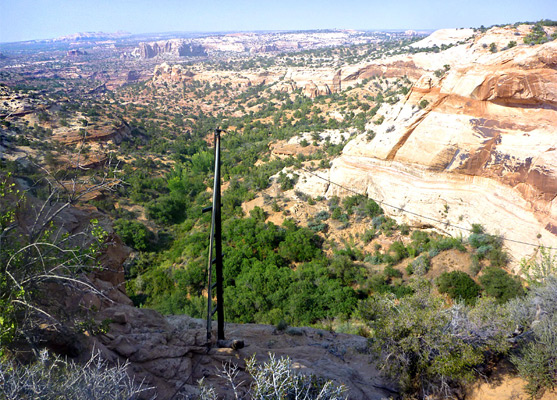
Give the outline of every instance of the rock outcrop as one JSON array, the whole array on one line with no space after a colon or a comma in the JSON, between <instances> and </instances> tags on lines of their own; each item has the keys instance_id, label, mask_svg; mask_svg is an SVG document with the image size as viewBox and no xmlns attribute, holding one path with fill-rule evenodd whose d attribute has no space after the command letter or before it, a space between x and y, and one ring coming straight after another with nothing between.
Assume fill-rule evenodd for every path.
<instances>
[{"instance_id":1,"label":"rock outcrop","mask_svg":"<svg viewBox=\"0 0 557 400\"><path fill-rule=\"evenodd\" d=\"M171 66L167 63L163 63L155 67L152 80L154 84L166 82L171 83L177 83L182 82L191 81L194 75L192 72L180 65L175 65Z\"/></svg>"},{"instance_id":2,"label":"rock outcrop","mask_svg":"<svg viewBox=\"0 0 557 400\"><path fill-rule=\"evenodd\" d=\"M457 65L441 78L427 74L416 83L402 105L392 107L385 105L379 112L387 117L377 131L376 138L369 143L363 134L347 144L341 157L334 161L330 174L330 179L402 209L440 221L421 219L448 233L465 235L469 233L446 224L468 227L473 223L482 223L490 232L503 234L516 263L520 258L530 256L536 248L518 242L524 242L556 247L557 240L557 41L531 47L522 46L499 53L479 56L474 63ZM386 207L386 211L410 221L421 220L415 215ZM330 184L328 195L340 192L338 187Z\"/></svg>"},{"instance_id":3,"label":"rock outcrop","mask_svg":"<svg viewBox=\"0 0 557 400\"><path fill-rule=\"evenodd\" d=\"M141 58L146 59L153 58L157 56L166 55L177 57L193 56L192 57L206 56L207 54L205 47L201 45L192 43L188 41L179 39L170 39L172 40L153 42L141 42L139 45L139 53Z\"/></svg>"},{"instance_id":4,"label":"rock outcrop","mask_svg":"<svg viewBox=\"0 0 557 400\"><path fill-rule=\"evenodd\" d=\"M335 93L340 93L342 89L341 78L342 80L342 71L340 68L335 74L333 78L332 85L332 91Z\"/></svg>"},{"instance_id":5,"label":"rock outcrop","mask_svg":"<svg viewBox=\"0 0 557 400\"><path fill-rule=\"evenodd\" d=\"M464 41L468 38L474 35L474 29L441 29L434 32L430 35L422 40L418 42L411 44L411 47L418 48L426 48L435 46L440 47L443 45L453 45L461 41Z\"/></svg>"},{"instance_id":6,"label":"rock outcrop","mask_svg":"<svg viewBox=\"0 0 557 400\"><path fill-rule=\"evenodd\" d=\"M424 68L417 66L411 57L407 59L389 59L372 62L363 66L359 66L352 72L353 68L346 70L347 75L342 80L347 83L353 81L360 81L364 79L368 79L376 76L388 78L398 78L406 75L414 80L422 76L428 70Z\"/></svg>"},{"instance_id":7,"label":"rock outcrop","mask_svg":"<svg viewBox=\"0 0 557 400\"><path fill-rule=\"evenodd\" d=\"M232 363L241 367L237 382L243 382L238 389L241 394L245 394L249 387L249 377L245 372L246 360L255 355L258 361L267 361L269 351L278 357L287 356L293 361L293 366L303 373L312 373L345 385L349 388L349 399L382 399L388 397L389 392L383 388L388 386L379 376L377 369L370 363L366 339L358 336L334 333L310 328L290 328L284 332L278 332L274 326L247 324L226 324L226 334L229 339L237 338L245 341L246 347L238 350L206 346L206 333L204 322L184 315L164 317L155 311L146 309L139 309L124 305L116 305L99 312L95 318L99 325L103 321L111 321L108 333L96 336L95 347L101 350L104 357L114 362L129 360L131 364L131 372L137 380L156 387L157 398L162 400L174 398L178 392L183 395L196 396L198 388L197 381L204 377L205 383L215 388L222 398L235 398L232 390L217 373L225 363ZM152 391L145 394L148 399L153 395Z\"/></svg>"},{"instance_id":8,"label":"rock outcrop","mask_svg":"<svg viewBox=\"0 0 557 400\"><path fill-rule=\"evenodd\" d=\"M331 94L331 90L327 84L324 84L319 86L312 81L311 81L307 84L306 84L303 90L304 95L311 98L315 98L322 95L327 95Z\"/></svg>"},{"instance_id":9,"label":"rock outcrop","mask_svg":"<svg viewBox=\"0 0 557 400\"><path fill-rule=\"evenodd\" d=\"M61 128L56 130L54 138L58 141L65 144L73 144L83 142L103 142L101 143L111 142L118 145L125 139L131 137L131 128L125 121L121 120L119 121L107 122L106 124L87 128L87 133L85 137L79 132L74 129Z\"/></svg>"}]
</instances>

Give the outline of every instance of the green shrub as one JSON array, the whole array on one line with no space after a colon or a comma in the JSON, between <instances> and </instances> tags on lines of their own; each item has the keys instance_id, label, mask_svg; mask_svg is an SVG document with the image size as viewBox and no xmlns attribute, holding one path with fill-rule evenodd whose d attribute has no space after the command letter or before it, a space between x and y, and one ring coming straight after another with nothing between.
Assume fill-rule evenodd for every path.
<instances>
[{"instance_id":1,"label":"green shrub","mask_svg":"<svg viewBox=\"0 0 557 400\"><path fill-rule=\"evenodd\" d=\"M525 294L519 278L511 276L503 269L495 267L486 267L479 279L481 284L483 287L486 294L495 298L500 304L504 303L510 299Z\"/></svg>"},{"instance_id":2,"label":"green shrub","mask_svg":"<svg viewBox=\"0 0 557 400\"><path fill-rule=\"evenodd\" d=\"M314 232L326 232L328 228L328 224L320 222L313 220L309 220L307 223L307 227Z\"/></svg>"},{"instance_id":3,"label":"green shrub","mask_svg":"<svg viewBox=\"0 0 557 400\"><path fill-rule=\"evenodd\" d=\"M408 275L410 275L414 274L414 269L411 263L409 263L405 268L406 271Z\"/></svg>"},{"instance_id":4,"label":"green shrub","mask_svg":"<svg viewBox=\"0 0 557 400\"><path fill-rule=\"evenodd\" d=\"M167 225L183 221L186 217L187 201L184 199L180 199L169 196L160 196L157 200L150 202L147 206L147 216L158 223Z\"/></svg>"},{"instance_id":5,"label":"green shrub","mask_svg":"<svg viewBox=\"0 0 557 400\"><path fill-rule=\"evenodd\" d=\"M286 174L284 172L280 172L278 178L277 182L280 184L280 187L282 191L292 190L298 179L298 175L296 174L291 174L293 176L290 176L290 174Z\"/></svg>"},{"instance_id":6,"label":"green shrub","mask_svg":"<svg viewBox=\"0 0 557 400\"><path fill-rule=\"evenodd\" d=\"M471 258L471 264L469 268L471 275L474 276L478 275L482 267L480 260L478 256L479 255L474 254Z\"/></svg>"},{"instance_id":7,"label":"green shrub","mask_svg":"<svg viewBox=\"0 0 557 400\"><path fill-rule=\"evenodd\" d=\"M477 377L478 372L482 370L489 360L507 352L510 346L507 340L507 336L511 328L501 307L493 303L485 302L473 309L457 303L449 308L442 298L433 294L429 282L422 280L415 280L411 287L414 292L395 301L392 295L376 295L360 302L356 316L366 322L375 333L371 348L379 358L379 367L388 375L397 381L401 389L408 398L452 398Z\"/></svg>"},{"instance_id":8,"label":"green shrub","mask_svg":"<svg viewBox=\"0 0 557 400\"><path fill-rule=\"evenodd\" d=\"M276 326L276 329L281 332L285 331L288 327L288 324L282 319L281 319Z\"/></svg>"},{"instance_id":9,"label":"green shrub","mask_svg":"<svg viewBox=\"0 0 557 400\"><path fill-rule=\"evenodd\" d=\"M537 23L539 24L534 25L532 29L530 34L526 35L523 40L525 44L531 44L531 45L544 43L548 41L550 41L549 40L541 24Z\"/></svg>"},{"instance_id":10,"label":"green shrub","mask_svg":"<svg viewBox=\"0 0 557 400\"><path fill-rule=\"evenodd\" d=\"M411 266L413 273L417 275L418 276L422 276L426 274L429 270L430 268L430 259L428 255L421 255L416 258L416 259L412 261Z\"/></svg>"},{"instance_id":11,"label":"green shrub","mask_svg":"<svg viewBox=\"0 0 557 400\"><path fill-rule=\"evenodd\" d=\"M381 215L373 217L372 222L373 228L377 229L386 221L386 217L384 215Z\"/></svg>"},{"instance_id":12,"label":"green shrub","mask_svg":"<svg viewBox=\"0 0 557 400\"><path fill-rule=\"evenodd\" d=\"M367 244L372 241L375 237L376 236L376 232L375 229L369 229L365 231L362 237L362 241Z\"/></svg>"},{"instance_id":13,"label":"green shrub","mask_svg":"<svg viewBox=\"0 0 557 400\"><path fill-rule=\"evenodd\" d=\"M473 232L468 239L469 244L476 249L475 253L479 260L486 258L490 261L490 265L494 267L504 267L508 261L508 257L506 253L503 249L503 240L501 237L484 233L482 226L474 224L473 227Z\"/></svg>"},{"instance_id":14,"label":"green shrub","mask_svg":"<svg viewBox=\"0 0 557 400\"><path fill-rule=\"evenodd\" d=\"M443 272L436 280L436 284L440 293L445 293L455 300L461 300L470 305L475 303L478 296L479 296L481 289L479 285L467 274L461 271Z\"/></svg>"},{"instance_id":15,"label":"green shrub","mask_svg":"<svg viewBox=\"0 0 557 400\"><path fill-rule=\"evenodd\" d=\"M125 244L138 250L147 250L150 246L154 238L154 234L141 223L137 221L130 221L122 219L117 219L114 224L114 229L121 238Z\"/></svg>"},{"instance_id":16,"label":"green shrub","mask_svg":"<svg viewBox=\"0 0 557 400\"><path fill-rule=\"evenodd\" d=\"M521 260L521 271L526 277L529 284L537 284L544 283L546 279L552 276L557 276L557 253L554 253L550 250L542 246L539 250L538 258L530 260Z\"/></svg>"},{"instance_id":17,"label":"green shrub","mask_svg":"<svg viewBox=\"0 0 557 400\"><path fill-rule=\"evenodd\" d=\"M393 253L392 258L392 262L395 263L399 262L405 258L407 258L409 254L407 249L404 244L400 241L396 241L391 244L391 245L389 249L389 252Z\"/></svg>"},{"instance_id":18,"label":"green shrub","mask_svg":"<svg viewBox=\"0 0 557 400\"><path fill-rule=\"evenodd\" d=\"M372 199L367 199L364 206L365 212L368 216L373 218L375 216L383 214L383 211L381 207Z\"/></svg>"},{"instance_id":19,"label":"green shrub","mask_svg":"<svg viewBox=\"0 0 557 400\"><path fill-rule=\"evenodd\" d=\"M557 276L551 275L531 286L528 295L522 298L517 298L507 303L507 307L510 311L515 324L524 328L526 332L514 339L519 350L511 356L511 361L517 368L519 375L527 381L526 390L533 398L537 398L544 390L551 390L557 387L557 375L555 374L557 362Z\"/></svg>"},{"instance_id":20,"label":"green shrub","mask_svg":"<svg viewBox=\"0 0 557 400\"><path fill-rule=\"evenodd\" d=\"M527 343L518 355L511 356L511 360L517 368L519 375L527 381L526 390L532 397L536 397L545 389L554 389L557 385L557 376L556 372L557 358L557 314L547 318L543 319L540 323L535 325L533 329L533 337L531 341Z\"/></svg>"},{"instance_id":21,"label":"green shrub","mask_svg":"<svg viewBox=\"0 0 557 400\"><path fill-rule=\"evenodd\" d=\"M323 211L318 212L315 216L315 220L319 222L322 222L327 220L330 218L330 214L326 211L323 210Z\"/></svg>"},{"instance_id":22,"label":"green shrub","mask_svg":"<svg viewBox=\"0 0 557 400\"><path fill-rule=\"evenodd\" d=\"M386 266L384 270L384 274L388 279L397 278L402 278L402 276L403 276L401 271L391 266Z\"/></svg>"},{"instance_id":23,"label":"green shrub","mask_svg":"<svg viewBox=\"0 0 557 400\"><path fill-rule=\"evenodd\" d=\"M312 260L319 252L319 238L309 229L300 228L296 230L288 230L284 241L279 244L278 254L288 260L297 262L308 261Z\"/></svg>"}]
</instances>

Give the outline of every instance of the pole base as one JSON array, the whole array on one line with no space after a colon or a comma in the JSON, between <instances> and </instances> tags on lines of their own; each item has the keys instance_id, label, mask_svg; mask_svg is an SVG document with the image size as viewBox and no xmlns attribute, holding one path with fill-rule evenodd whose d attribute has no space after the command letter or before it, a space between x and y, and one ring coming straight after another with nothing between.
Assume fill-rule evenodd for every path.
<instances>
[{"instance_id":1,"label":"pole base","mask_svg":"<svg viewBox=\"0 0 557 400\"><path fill-rule=\"evenodd\" d=\"M245 344L243 340L234 339L232 340L218 340L216 345L220 348L230 348L234 350L238 350L244 348Z\"/></svg>"}]
</instances>

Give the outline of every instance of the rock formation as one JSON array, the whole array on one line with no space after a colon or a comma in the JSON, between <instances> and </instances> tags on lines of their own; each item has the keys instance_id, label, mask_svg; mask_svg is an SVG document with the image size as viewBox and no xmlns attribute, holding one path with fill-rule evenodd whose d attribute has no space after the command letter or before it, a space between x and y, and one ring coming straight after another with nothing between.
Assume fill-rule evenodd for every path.
<instances>
[{"instance_id":1,"label":"rock formation","mask_svg":"<svg viewBox=\"0 0 557 400\"><path fill-rule=\"evenodd\" d=\"M88 127L86 130L87 134L85 137L79 132L74 129L59 128L55 132L55 140L65 144L75 144L83 141L88 142L107 142L111 141L118 146L124 139L131 137L131 128L125 121L121 120L119 121L107 122L105 125L96 127Z\"/></svg>"},{"instance_id":2,"label":"rock formation","mask_svg":"<svg viewBox=\"0 0 557 400\"><path fill-rule=\"evenodd\" d=\"M303 94L311 98L314 98L318 96L331 94L331 91L328 85L326 84L320 86L316 85L313 81L311 81L307 84L306 84L303 90Z\"/></svg>"},{"instance_id":3,"label":"rock formation","mask_svg":"<svg viewBox=\"0 0 557 400\"><path fill-rule=\"evenodd\" d=\"M155 386L160 400L173 399L177 392L189 396L197 394L197 381L202 378L225 398L234 398L233 393L223 378L216 375L225 363L233 363L239 366L241 371L237 382L244 382L239 388L240 393L246 393L249 383L249 377L245 372L245 360L255 354L258 361L265 362L270 351L278 357L287 356L292 359L294 367L303 373L312 373L345 385L349 388L349 399L382 399L388 397L389 391L380 388L389 386L379 376L377 369L370 363L366 339L358 336L334 333L310 328L290 328L284 332L277 331L275 327L251 324L227 324L225 333L229 339L236 338L245 340L246 347L238 350L206 346L206 334L204 322L184 315L164 317L155 311L146 309L139 309L126 305L114 305L98 313L94 319L99 323L110 320L109 333L98 335L94 345L101 350L104 357L114 362L127 360L131 361L131 371L138 381L144 380L145 384ZM152 391L145 396L152 396Z\"/></svg>"},{"instance_id":4,"label":"rock formation","mask_svg":"<svg viewBox=\"0 0 557 400\"><path fill-rule=\"evenodd\" d=\"M478 56L478 62L457 66L441 79L427 74L415 84L403 104L390 109L386 104L379 112L387 117L377 131L376 138L369 143L363 134L347 144L341 157L334 161L330 174L330 179L402 209L442 221L422 220L452 234L469 234L446 223L469 228L472 223L481 223L491 232L501 234L510 241L505 242L514 257L515 267L520 258L530 256L536 248L515 241L556 247L557 240L557 41L532 47L520 46L500 53ZM386 211L411 222L421 218L385 206ZM341 191L331 184L327 193L331 195Z\"/></svg>"},{"instance_id":5,"label":"rock formation","mask_svg":"<svg viewBox=\"0 0 557 400\"><path fill-rule=\"evenodd\" d=\"M346 70L347 74L343 79L344 82L356 81L371 78L375 76L390 78L396 78L406 76L413 79L417 79L423 75L427 70L424 68L418 67L411 58L402 60L396 59L387 59L373 62L363 66L359 66L354 72L352 68Z\"/></svg>"},{"instance_id":6,"label":"rock formation","mask_svg":"<svg viewBox=\"0 0 557 400\"><path fill-rule=\"evenodd\" d=\"M341 80L342 71L340 68L335 74L333 78L332 85L332 91L335 93L340 93L342 89Z\"/></svg>"},{"instance_id":7,"label":"rock formation","mask_svg":"<svg viewBox=\"0 0 557 400\"><path fill-rule=\"evenodd\" d=\"M67 56L71 57L75 57L89 54L85 51L79 50L77 49L67 50Z\"/></svg>"},{"instance_id":8,"label":"rock formation","mask_svg":"<svg viewBox=\"0 0 557 400\"><path fill-rule=\"evenodd\" d=\"M155 84L164 82L171 83L176 83L188 81L191 81L194 75L192 72L185 68L180 65L175 65L171 66L167 63L163 63L155 67L152 80Z\"/></svg>"},{"instance_id":9,"label":"rock formation","mask_svg":"<svg viewBox=\"0 0 557 400\"><path fill-rule=\"evenodd\" d=\"M205 56L208 54L202 45L196 44L180 39L170 39L172 40L153 42L143 42L139 44L139 48L140 58L147 59L162 55L168 55L177 57L190 56Z\"/></svg>"}]
</instances>

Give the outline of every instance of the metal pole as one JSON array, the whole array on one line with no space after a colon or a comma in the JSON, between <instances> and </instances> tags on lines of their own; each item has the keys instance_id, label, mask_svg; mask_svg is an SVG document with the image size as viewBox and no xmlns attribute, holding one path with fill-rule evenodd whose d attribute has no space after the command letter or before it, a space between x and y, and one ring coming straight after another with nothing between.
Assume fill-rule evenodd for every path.
<instances>
[{"instance_id":1,"label":"metal pole","mask_svg":"<svg viewBox=\"0 0 557 400\"><path fill-rule=\"evenodd\" d=\"M215 157L214 183L213 192L213 203L212 207L207 207L204 211L212 210L212 217L210 238L208 268L208 292L207 325L207 340L210 344L212 333L212 318L215 312L218 314L217 319L217 340L224 340L223 283L222 241L221 220L221 194L220 171L220 137L221 129L216 129L214 133ZM216 308L213 308L213 288L216 288ZM215 268L216 282L213 284L212 273L212 267L215 263ZM215 250L215 256L213 259L213 247Z\"/></svg>"},{"instance_id":2,"label":"metal pole","mask_svg":"<svg viewBox=\"0 0 557 400\"><path fill-rule=\"evenodd\" d=\"M212 216L210 239L208 258L208 266L207 270L208 278L208 287L207 294L208 298L207 303L207 340L209 344L211 339L212 325L212 317L214 313L212 303L212 289L213 285L212 278L213 249L214 240L214 236L215 216L213 211Z\"/></svg>"},{"instance_id":3,"label":"metal pole","mask_svg":"<svg viewBox=\"0 0 557 400\"><path fill-rule=\"evenodd\" d=\"M215 226L214 233L215 237L216 279L216 288L218 323L218 327L217 336L218 340L225 340L224 334L223 289L223 270L222 247L221 214L221 193L220 170L220 129L215 129L215 144L216 148L215 153L215 168L214 199L213 206Z\"/></svg>"}]
</instances>

